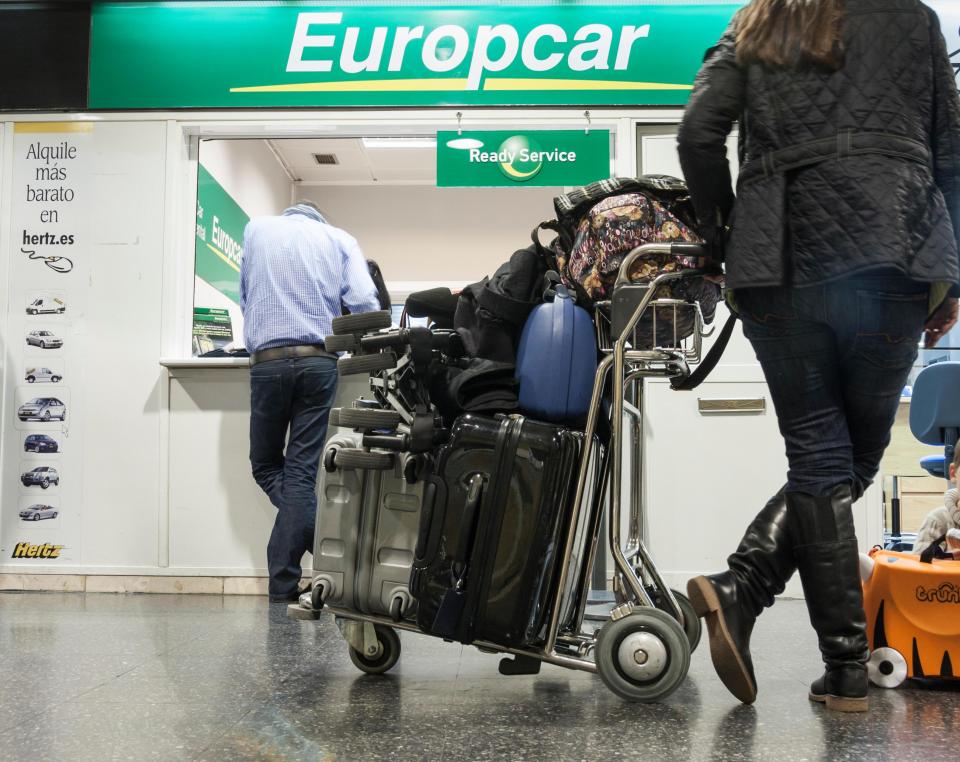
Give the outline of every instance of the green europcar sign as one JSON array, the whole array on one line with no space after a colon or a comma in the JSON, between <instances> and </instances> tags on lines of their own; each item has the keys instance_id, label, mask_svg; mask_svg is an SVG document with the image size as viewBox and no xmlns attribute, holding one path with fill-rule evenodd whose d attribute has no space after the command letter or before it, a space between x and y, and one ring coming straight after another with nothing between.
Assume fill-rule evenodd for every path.
<instances>
[{"instance_id":1,"label":"green europcar sign","mask_svg":"<svg viewBox=\"0 0 960 762\"><path fill-rule=\"evenodd\" d=\"M216 2L94 3L90 42L90 107L96 109L142 109L359 106L678 105L685 103L705 51L718 40L742 0L699 2L660 0L619 5L577 4L324 5L295 2Z\"/></svg>"},{"instance_id":2,"label":"green europcar sign","mask_svg":"<svg viewBox=\"0 0 960 762\"><path fill-rule=\"evenodd\" d=\"M249 218L239 205L210 174L203 166L198 165L198 178L195 241L195 274L237 304L240 302L239 290L240 270L242 258L243 233Z\"/></svg>"},{"instance_id":3,"label":"green europcar sign","mask_svg":"<svg viewBox=\"0 0 960 762\"><path fill-rule=\"evenodd\" d=\"M610 176L610 134L608 130L563 130L557 131L441 131L437 133L437 186L442 187L571 186L584 185Z\"/></svg>"}]
</instances>

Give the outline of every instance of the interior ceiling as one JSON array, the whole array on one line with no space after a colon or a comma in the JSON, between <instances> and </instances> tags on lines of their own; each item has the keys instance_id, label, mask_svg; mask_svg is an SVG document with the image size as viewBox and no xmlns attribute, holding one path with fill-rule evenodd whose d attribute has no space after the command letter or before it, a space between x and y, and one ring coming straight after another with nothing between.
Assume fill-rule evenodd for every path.
<instances>
[{"instance_id":1,"label":"interior ceiling","mask_svg":"<svg viewBox=\"0 0 960 762\"><path fill-rule=\"evenodd\" d=\"M434 185L436 180L436 150L432 148L407 147L395 148L365 147L361 139L332 138L318 139L298 139L288 138L269 141L296 180L305 184L331 185L364 184L423 184ZM314 159L314 154L333 154L339 163L331 165L321 165Z\"/></svg>"}]
</instances>

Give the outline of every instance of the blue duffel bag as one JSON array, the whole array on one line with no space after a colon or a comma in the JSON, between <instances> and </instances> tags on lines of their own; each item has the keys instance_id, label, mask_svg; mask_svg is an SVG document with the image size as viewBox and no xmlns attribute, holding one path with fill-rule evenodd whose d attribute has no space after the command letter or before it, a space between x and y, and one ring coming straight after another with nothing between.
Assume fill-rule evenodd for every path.
<instances>
[{"instance_id":1,"label":"blue duffel bag","mask_svg":"<svg viewBox=\"0 0 960 762\"><path fill-rule=\"evenodd\" d=\"M554 301L541 304L532 311L525 324L521 335L516 364L516 377L519 383L519 407L523 413L538 420L553 423L576 423L585 418L590 404L598 361L598 352L593 322L588 312L577 304L565 286L557 285Z\"/></svg>"}]
</instances>

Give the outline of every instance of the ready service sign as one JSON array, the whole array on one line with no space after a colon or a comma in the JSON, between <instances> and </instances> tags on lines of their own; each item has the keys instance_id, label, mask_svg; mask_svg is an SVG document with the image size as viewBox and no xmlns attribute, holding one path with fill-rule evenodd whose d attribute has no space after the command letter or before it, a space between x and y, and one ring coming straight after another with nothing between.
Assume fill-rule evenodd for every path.
<instances>
[{"instance_id":1,"label":"ready service sign","mask_svg":"<svg viewBox=\"0 0 960 762\"><path fill-rule=\"evenodd\" d=\"M417 5L408 3L323 5L300 2L214 2L94 3L90 45L90 107L97 109L369 106L518 105L676 105L685 103L706 50L717 42L742 0L662 1L606 5L590 3Z\"/></svg>"},{"instance_id":2,"label":"ready service sign","mask_svg":"<svg viewBox=\"0 0 960 762\"><path fill-rule=\"evenodd\" d=\"M542 131L442 131L437 133L437 186L442 187L513 187L522 185L535 186L581 186L610 176L610 134L608 130Z\"/></svg>"}]
</instances>

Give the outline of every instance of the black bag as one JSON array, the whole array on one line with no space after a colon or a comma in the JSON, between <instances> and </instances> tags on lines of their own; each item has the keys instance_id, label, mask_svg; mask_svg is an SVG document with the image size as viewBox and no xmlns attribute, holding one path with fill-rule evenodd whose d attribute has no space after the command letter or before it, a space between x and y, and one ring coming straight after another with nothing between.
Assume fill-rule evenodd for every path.
<instances>
[{"instance_id":1,"label":"black bag","mask_svg":"<svg viewBox=\"0 0 960 762\"><path fill-rule=\"evenodd\" d=\"M515 375L515 368L513 364L477 358L472 358L454 365L438 368L430 382L430 397L440 413L445 424L450 427L458 417L466 413L494 415L498 413L511 413L517 410L519 405L518 395L519 385Z\"/></svg>"},{"instance_id":2,"label":"black bag","mask_svg":"<svg viewBox=\"0 0 960 762\"><path fill-rule=\"evenodd\" d=\"M384 278L377 262L373 260L366 260L369 273L376 289L379 303L379 309L390 312L392 311L392 304L389 292ZM347 315L351 314L350 310L341 301L341 315Z\"/></svg>"},{"instance_id":3,"label":"black bag","mask_svg":"<svg viewBox=\"0 0 960 762\"><path fill-rule=\"evenodd\" d=\"M555 593L583 436L563 428L514 416L499 420L466 414L455 423L448 443L440 450L435 473L427 479L420 531L411 577L411 592L419 603L417 623L422 631L460 642L487 641L501 646L522 647L544 642Z\"/></svg>"},{"instance_id":4,"label":"black bag","mask_svg":"<svg viewBox=\"0 0 960 762\"><path fill-rule=\"evenodd\" d=\"M547 265L535 246L531 246L514 253L508 262L500 266L493 276L468 286L461 292L454 319L454 326L463 338L469 356L509 363L515 362L520 333L532 309L541 302Z\"/></svg>"}]
</instances>

